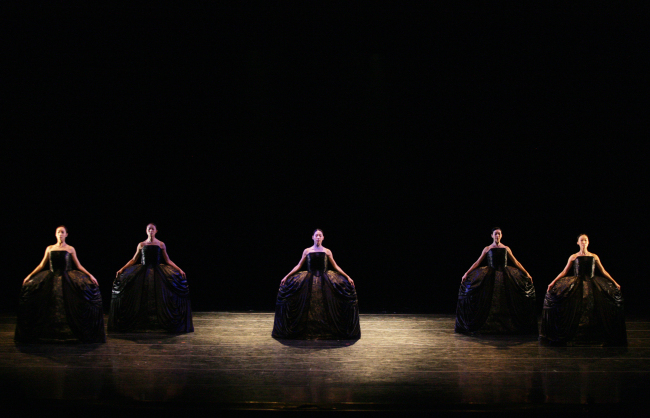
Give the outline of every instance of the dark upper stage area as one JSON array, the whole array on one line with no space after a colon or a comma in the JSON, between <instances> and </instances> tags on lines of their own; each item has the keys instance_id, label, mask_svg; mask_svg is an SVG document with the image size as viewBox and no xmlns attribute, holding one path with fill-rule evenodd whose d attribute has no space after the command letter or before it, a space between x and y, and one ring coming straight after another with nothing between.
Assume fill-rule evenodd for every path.
<instances>
[{"instance_id":1,"label":"dark upper stage area","mask_svg":"<svg viewBox=\"0 0 650 418\"><path fill-rule=\"evenodd\" d=\"M195 310L272 310L279 281L298 261L314 228L322 228L338 264L356 281L362 312L454 313L460 278L490 242L490 228L501 225L505 242L534 278L540 307L547 284L563 269L579 233L587 233L605 268L622 286L628 312L643 314L648 287L645 195L648 188L644 120L648 94L644 25L635 9L601 3L584 10L570 5L560 9L507 3L460 5L442 2L418 6L386 1L354 7L346 2L318 2L292 7L265 2L199 3L178 10L169 4L145 3L88 8L69 3L7 13L7 76L3 81L6 104L2 164L7 287L0 297L4 311L15 311L21 281L36 267L60 223L70 227L68 242L77 249L81 263L99 280L107 307L114 273L131 258L148 222L155 222L174 262L187 272Z\"/></svg>"}]
</instances>

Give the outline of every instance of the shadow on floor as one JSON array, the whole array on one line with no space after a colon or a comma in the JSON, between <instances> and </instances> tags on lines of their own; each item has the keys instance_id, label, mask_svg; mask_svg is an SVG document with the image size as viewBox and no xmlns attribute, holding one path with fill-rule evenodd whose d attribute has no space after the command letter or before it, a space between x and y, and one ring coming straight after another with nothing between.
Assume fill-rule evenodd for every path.
<instances>
[{"instance_id":1,"label":"shadow on floor","mask_svg":"<svg viewBox=\"0 0 650 418\"><path fill-rule=\"evenodd\" d=\"M318 350L325 350L349 347L355 344L359 339L351 340L297 340L283 339L273 338L281 344L286 346L303 349Z\"/></svg>"},{"instance_id":2,"label":"shadow on floor","mask_svg":"<svg viewBox=\"0 0 650 418\"><path fill-rule=\"evenodd\" d=\"M497 349L505 349L525 345L533 342L537 343L539 338L535 335L513 335L479 334L472 335L460 334L455 334L455 338L464 341L470 341L496 348Z\"/></svg>"},{"instance_id":3,"label":"shadow on floor","mask_svg":"<svg viewBox=\"0 0 650 418\"><path fill-rule=\"evenodd\" d=\"M121 340L133 342L137 344L147 344L167 342L179 337L186 337L194 334L190 333L183 333L179 334L160 332L141 332L139 333L111 333L107 334L107 339Z\"/></svg>"}]
</instances>

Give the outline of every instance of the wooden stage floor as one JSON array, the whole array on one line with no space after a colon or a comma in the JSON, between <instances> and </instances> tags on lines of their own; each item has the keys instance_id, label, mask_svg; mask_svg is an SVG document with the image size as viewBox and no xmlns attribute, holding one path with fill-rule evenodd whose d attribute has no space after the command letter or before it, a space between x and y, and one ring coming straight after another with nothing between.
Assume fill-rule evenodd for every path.
<instances>
[{"instance_id":1,"label":"wooden stage floor","mask_svg":"<svg viewBox=\"0 0 650 418\"><path fill-rule=\"evenodd\" d=\"M212 416L214 411L239 415L274 414L278 411L359 414L396 414L409 411L419 414L432 410L450 416L483 413L495 416L529 414L540 416L562 411L582 416L606 415L617 413L636 416L645 402L650 382L650 321L628 319L629 348L580 347L551 348L540 346L534 337L470 337L453 333L454 319L453 315L367 314L361 316L362 339L355 341L279 341L271 338L273 313L195 312L195 333L182 335L152 333L130 334L110 334L106 344L16 344L13 340L15 316L0 316L0 397L5 405L19 406L15 416L56 412L75 412L97 416L135 415L142 416L173 416L182 410L184 416Z\"/></svg>"}]
</instances>

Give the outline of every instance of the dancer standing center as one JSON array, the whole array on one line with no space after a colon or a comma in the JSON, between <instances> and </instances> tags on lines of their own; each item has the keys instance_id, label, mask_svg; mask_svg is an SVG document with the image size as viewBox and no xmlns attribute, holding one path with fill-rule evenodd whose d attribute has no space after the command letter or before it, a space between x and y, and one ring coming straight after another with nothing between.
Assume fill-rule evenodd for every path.
<instances>
[{"instance_id":1,"label":"dancer standing center","mask_svg":"<svg viewBox=\"0 0 650 418\"><path fill-rule=\"evenodd\" d=\"M300 262L281 282L277 297L274 326L272 337L284 339L360 339L359 313L356 291L353 280L336 264L330 250L322 246L324 235L321 229L316 229L312 237L314 245L304 250ZM298 271L306 264L307 271ZM334 270L327 269L329 263Z\"/></svg>"},{"instance_id":2,"label":"dancer standing center","mask_svg":"<svg viewBox=\"0 0 650 418\"><path fill-rule=\"evenodd\" d=\"M458 295L455 332L471 334L478 333L519 334L527 334L536 335L538 331L535 309L535 291L531 277L514 256L510 248L500 242L503 234L501 228L495 227L492 231L493 243L483 249L480 257L463 276ZM488 266L484 267L479 267L486 257ZM507 266L510 260L516 267Z\"/></svg>"}]
</instances>

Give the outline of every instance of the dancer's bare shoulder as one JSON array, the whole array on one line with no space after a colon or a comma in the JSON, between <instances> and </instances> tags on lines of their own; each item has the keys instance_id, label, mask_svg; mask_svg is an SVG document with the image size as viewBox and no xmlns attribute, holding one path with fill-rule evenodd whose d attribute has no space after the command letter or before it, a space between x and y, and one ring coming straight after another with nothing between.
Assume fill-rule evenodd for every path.
<instances>
[{"instance_id":1,"label":"dancer's bare shoulder","mask_svg":"<svg viewBox=\"0 0 650 418\"><path fill-rule=\"evenodd\" d=\"M154 245L164 249L165 248L165 244L158 240L155 240L152 242L143 241L138 244L138 249L141 249L146 246L154 246Z\"/></svg>"},{"instance_id":2,"label":"dancer's bare shoulder","mask_svg":"<svg viewBox=\"0 0 650 418\"><path fill-rule=\"evenodd\" d=\"M73 254L75 253L75 250L73 246L67 244L64 246L60 246L57 244L52 244L54 245L50 245L46 248L46 252L57 251L66 251Z\"/></svg>"}]
</instances>

